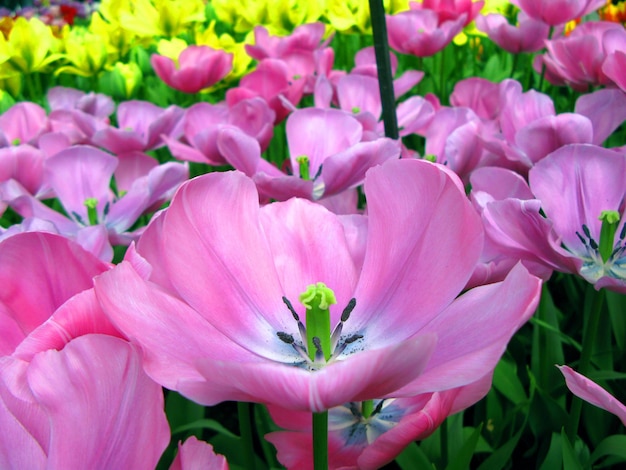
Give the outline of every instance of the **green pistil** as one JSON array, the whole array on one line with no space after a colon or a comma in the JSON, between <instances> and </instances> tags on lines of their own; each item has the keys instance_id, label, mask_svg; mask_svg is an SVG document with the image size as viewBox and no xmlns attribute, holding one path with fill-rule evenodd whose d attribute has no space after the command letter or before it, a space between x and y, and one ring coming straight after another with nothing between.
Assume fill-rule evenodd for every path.
<instances>
[{"instance_id":1,"label":"green pistil","mask_svg":"<svg viewBox=\"0 0 626 470\"><path fill-rule=\"evenodd\" d=\"M21 140L18 138L16 138L11 141L11 143L12 145L17 146L21 144Z\"/></svg>"},{"instance_id":2,"label":"green pistil","mask_svg":"<svg viewBox=\"0 0 626 470\"><path fill-rule=\"evenodd\" d=\"M366 400L361 403L361 413L363 417L363 418L367 419L371 416L374 410L374 405L373 400Z\"/></svg>"},{"instance_id":3,"label":"green pistil","mask_svg":"<svg viewBox=\"0 0 626 470\"><path fill-rule=\"evenodd\" d=\"M296 158L296 160L299 166L299 170L300 178L303 180L310 180L310 164L309 166L310 161L309 158L305 155L301 155Z\"/></svg>"},{"instance_id":4,"label":"green pistil","mask_svg":"<svg viewBox=\"0 0 626 470\"><path fill-rule=\"evenodd\" d=\"M333 291L327 287L324 283L318 282L317 284L309 285L304 293L300 295L299 299L306 309L306 317L307 345L309 357L312 361L316 361L316 353L319 349L327 362L331 356L331 340L330 317L329 306L336 303L336 299Z\"/></svg>"},{"instance_id":5,"label":"green pistil","mask_svg":"<svg viewBox=\"0 0 626 470\"><path fill-rule=\"evenodd\" d=\"M351 111L352 111L353 114L357 114L360 113L360 108L358 107L353 107Z\"/></svg>"},{"instance_id":6,"label":"green pistil","mask_svg":"<svg viewBox=\"0 0 626 470\"><path fill-rule=\"evenodd\" d=\"M98 225L98 217L97 210L98 200L95 198L89 198L85 200L84 204L87 208L89 224L92 225Z\"/></svg>"},{"instance_id":7,"label":"green pistil","mask_svg":"<svg viewBox=\"0 0 626 470\"><path fill-rule=\"evenodd\" d=\"M602 222L599 246L599 251L604 263L606 263L610 257L612 253L614 245L614 239L617 228L620 221L620 216L618 212L614 211L603 211L599 218Z\"/></svg>"},{"instance_id":8,"label":"green pistil","mask_svg":"<svg viewBox=\"0 0 626 470\"><path fill-rule=\"evenodd\" d=\"M429 154L422 157L426 160L432 163L436 163L437 159L437 157L436 156L432 154Z\"/></svg>"}]
</instances>

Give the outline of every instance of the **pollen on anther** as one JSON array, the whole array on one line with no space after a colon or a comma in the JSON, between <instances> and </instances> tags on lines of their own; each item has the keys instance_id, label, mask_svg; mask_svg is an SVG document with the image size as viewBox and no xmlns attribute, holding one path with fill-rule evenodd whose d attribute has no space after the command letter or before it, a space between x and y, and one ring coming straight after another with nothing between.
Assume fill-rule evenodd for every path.
<instances>
[{"instance_id":1,"label":"pollen on anther","mask_svg":"<svg viewBox=\"0 0 626 470\"><path fill-rule=\"evenodd\" d=\"M277 335L280 340L288 344L292 344L294 343L294 339L293 336L287 333L283 332L276 332Z\"/></svg>"}]
</instances>

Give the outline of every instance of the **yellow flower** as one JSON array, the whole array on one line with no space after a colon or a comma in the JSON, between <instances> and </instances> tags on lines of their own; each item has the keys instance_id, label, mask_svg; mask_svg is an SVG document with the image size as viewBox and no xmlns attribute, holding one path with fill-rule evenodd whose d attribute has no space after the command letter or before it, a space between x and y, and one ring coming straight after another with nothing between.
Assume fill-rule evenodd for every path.
<instances>
[{"instance_id":1,"label":"yellow flower","mask_svg":"<svg viewBox=\"0 0 626 470\"><path fill-rule=\"evenodd\" d=\"M325 16L332 27L338 31L350 33L358 33L371 34L371 26L368 0L327 0L327 4ZM386 0L384 3L385 11L391 14L409 9L408 0Z\"/></svg>"},{"instance_id":2,"label":"yellow flower","mask_svg":"<svg viewBox=\"0 0 626 470\"><path fill-rule=\"evenodd\" d=\"M68 73L87 77L96 75L104 69L107 64L108 55L106 42L101 36L94 34L80 27L73 27L69 34L64 40L65 52L63 56L70 64L62 66L55 71L55 75L63 73Z\"/></svg>"},{"instance_id":3,"label":"yellow flower","mask_svg":"<svg viewBox=\"0 0 626 470\"><path fill-rule=\"evenodd\" d=\"M150 37L154 36L167 37L174 37L189 30L191 24L205 21L205 8L202 0L134 0L130 5L129 9L120 12L120 22L123 27L141 37Z\"/></svg>"},{"instance_id":4,"label":"yellow flower","mask_svg":"<svg viewBox=\"0 0 626 470\"><path fill-rule=\"evenodd\" d=\"M270 7L268 12L269 20L268 26L272 26L277 31L284 34L292 32L297 26L318 21L322 15L325 9L325 0L308 1L306 0L274 0L269 2Z\"/></svg>"},{"instance_id":5,"label":"yellow flower","mask_svg":"<svg viewBox=\"0 0 626 470\"><path fill-rule=\"evenodd\" d=\"M218 18L225 23L231 24L235 32L244 33L250 31L257 25L267 25L269 22L268 5L266 1L262 0L243 0L239 1L225 0L213 0L211 4Z\"/></svg>"},{"instance_id":6,"label":"yellow flower","mask_svg":"<svg viewBox=\"0 0 626 470\"><path fill-rule=\"evenodd\" d=\"M197 33L195 39L197 45L206 45L215 49L224 51L233 54L233 68L229 74L225 77L224 81L235 80L241 78L249 69L253 59L245 52L245 44L253 44L253 34L250 32L242 42L237 42L233 37L228 34L224 34L218 35L215 30L216 22L212 21L208 28L205 31Z\"/></svg>"},{"instance_id":7,"label":"yellow flower","mask_svg":"<svg viewBox=\"0 0 626 470\"><path fill-rule=\"evenodd\" d=\"M125 57L131 48L136 36L135 34L122 28L120 24L113 19L107 17L108 21L104 19L100 12L94 12L91 17L91 22L89 26L89 32L100 37L106 46L108 57L108 64L116 63L120 58Z\"/></svg>"},{"instance_id":8,"label":"yellow flower","mask_svg":"<svg viewBox=\"0 0 626 470\"><path fill-rule=\"evenodd\" d=\"M50 64L62 56L57 52L59 48L59 40L53 36L51 28L36 18L28 20L20 16L15 22L7 40L0 36L0 62L2 66L0 72L0 79L18 74L29 74L35 72L47 72Z\"/></svg>"},{"instance_id":9,"label":"yellow flower","mask_svg":"<svg viewBox=\"0 0 626 470\"><path fill-rule=\"evenodd\" d=\"M141 83L143 78L140 68L136 63L128 63L128 64L117 62L113 67L112 71L117 80L120 85L126 98L130 98Z\"/></svg>"}]
</instances>

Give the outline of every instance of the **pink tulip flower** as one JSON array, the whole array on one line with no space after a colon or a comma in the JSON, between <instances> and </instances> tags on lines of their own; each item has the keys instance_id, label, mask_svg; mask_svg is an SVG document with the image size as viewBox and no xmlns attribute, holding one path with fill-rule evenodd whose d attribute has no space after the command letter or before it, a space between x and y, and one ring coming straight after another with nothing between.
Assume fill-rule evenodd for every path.
<instances>
[{"instance_id":1,"label":"pink tulip flower","mask_svg":"<svg viewBox=\"0 0 626 470\"><path fill-rule=\"evenodd\" d=\"M140 153L130 153L119 159L98 149L86 146L74 146L47 159L45 164L48 183L65 209L67 216L53 210L32 196L15 181L1 186L7 202L23 217L34 217L52 222L60 233L76 240L84 247L104 260L109 261L113 258L112 245L128 245L140 232L127 232L141 215L170 197L178 185L188 178L187 165L172 162L160 165L152 158ZM109 185L115 172L119 177L118 194L113 193Z\"/></svg>"},{"instance_id":2,"label":"pink tulip flower","mask_svg":"<svg viewBox=\"0 0 626 470\"><path fill-rule=\"evenodd\" d=\"M226 94L226 101L231 108L240 101L259 97L264 99L275 113L275 123L282 122L290 112L301 100L307 83L304 77L293 76L287 63L279 59L268 58L261 61L257 66L255 70L242 78L239 86L229 89Z\"/></svg>"},{"instance_id":3,"label":"pink tulip flower","mask_svg":"<svg viewBox=\"0 0 626 470\"><path fill-rule=\"evenodd\" d=\"M171 470L197 470L201 469L210 470L228 470L229 466L225 458L221 455L215 454L211 445L205 442L198 440L195 436L191 436L183 443L178 443L178 452L174 460L169 468Z\"/></svg>"},{"instance_id":4,"label":"pink tulip flower","mask_svg":"<svg viewBox=\"0 0 626 470\"><path fill-rule=\"evenodd\" d=\"M549 25L541 21L530 18L522 12L518 16L519 25L515 26L510 24L505 16L493 13L486 15L479 15L476 19L476 25L477 29L487 34L492 41L501 48L513 54L517 54L527 52L535 52L545 47L545 42L548 38L550 29Z\"/></svg>"},{"instance_id":5,"label":"pink tulip flower","mask_svg":"<svg viewBox=\"0 0 626 470\"><path fill-rule=\"evenodd\" d=\"M208 46L202 46L190 45L182 51L178 59L178 66L171 58L157 54L151 55L151 64L157 76L169 86L177 90L187 93L196 93L215 84L226 76L232 68L233 55L220 50L215 50Z\"/></svg>"},{"instance_id":6,"label":"pink tulip flower","mask_svg":"<svg viewBox=\"0 0 626 470\"><path fill-rule=\"evenodd\" d=\"M117 110L117 127L109 126L94 133L91 139L92 144L103 148L117 155L138 151L143 152L156 149L165 145L163 136L168 136L172 138L179 138L183 132L180 123L184 113L183 109L174 105L164 109L149 102L133 100L120 103Z\"/></svg>"},{"instance_id":7,"label":"pink tulip flower","mask_svg":"<svg viewBox=\"0 0 626 470\"><path fill-rule=\"evenodd\" d=\"M399 52L420 57L425 57L433 55L441 50L452 41L453 37L461 31L467 18L467 14L461 14L458 18L449 20L442 20L436 11L423 9L425 10L411 10L387 16L387 27L390 47Z\"/></svg>"},{"instance_id":8,"label":"pink tulip flower","mask_svg":"<svg viewBox=\"0 0 626 470\"><path fill-rule=\"evenodd\" d=\"M441 22L451 20L455 20L465 14L465 21L464 26L467 26L470 22L474 20L484 5L484 0L423 0L420 2L410 2L409 5L411 10L431 10L437 12Z\"/></svg>"},{"instance_id":9,"label":"pink tulip flower","mask_svg":"<svg viewBox=\"0 0 626 470\"><path fill-rule=\"evenodd\" d=\"M98 299L115 326L141 345L148 374L163 385L207 406L226 400L254 401L302 411L320 411L352 401L415 395L467 385L493 368L511 335L535 308L541 284L521 267L512 271L504 282L475 289L454 301L472 273L483 243L480 222L457 180L438 166L424 161L394 159L369 171L365 183L369 215L336 216L317 204L297 198L260 207L254 182L239 172L213 173L190 180L180 188L166 212L152 223L124 262L95 280ZM297 298L313 289L326 297L331 289L337 302L327 306L334 332L324 336L324 346L308 336L315 318Z\"/></svg>"},{"instance_id":10,"label":"pink tulip flower","mask_svg":"<svg viewBox=\"0 0 626 470\"><path fill-rule=\"evenodd\" d=\"M0 281L3 286L0 296L0 327L3 333L0 343L0 436L0 468L58 469L71 468L154 468L169 440L169 429L163 410L163 395L160 387L143 373L140 352L126 341L103 314L92 291L93 278L110 267L67 239L56 235L41 233L24 233L0 242Z\"/></svg>"},{"instance_id":11,"label":"pink tulip flower","mask_svg":"<svg viewBox=\"0 0 626 470\"><path fill-rule=\"evenodd\" d=\"M362 413L362 402L351 402L329 410L329 469L360 470L377 469L392 461L412 441L424 439L433 433L446 417L469 407L486 395L491 385L491 374L487 374L484 378L466 386L454 389L404 398L373 400L374 412L366 419ZM287 430L267 434L266 439L274 444L278 451L277 456L280 462L288 468L307 470L313 470L311 422L310 414L274 407L269 407L270 414L277 425Z\"/></svg>"},{"instance_id":12,"label":"pink tulip flower","mask_svg":"<svg viewBox=\"0 0 626 470\"><path fill-rule=\"evenodd\" d=\"M42 107L34 103L26 102L21 102L12 106L0 116L0 147L4 147L12 145L27 144L36 145L39 137L48 131L50 126L46 112Z\"/></svg>"},{"instance_id":13,"label":"pink tulip flower","mask_svg":"<svg viewBox=\"0 0 626 470\"><path fill-rule=\"evenodd\" d=\"M584 16L594 11L603 6L606 2L603 0L511 0L512 4L516 5L531 18L542 21L551 26L561 25L570 21Z\"/></svg>"},{"instance_id":14,"label":"pink tulip flower","mask_svg":"<svg viewBox=\"0 0 626 470\"><path fill-rule=\"evenodd\" d=\"M115 111L115 103L109 96L99 93L90 92L86 93L76 89L67 87L58 86L50 89L46 95L51 111L63 109L66 110L78 110L103 120L108 120L108 117Z\"/></svg>"},{"instance_id":15,"label":"pink tulip flower","mask_svg":"<svg viewBox=\"0 0 626 470\"><path fill-rule=\"evenodd\" d=\"M587 402L613 414L618 417L626 427L626 406L620 402L606 390L586 377L576 372L568 366L557 366L565 377L567 386L572 393Z\"/></svg>"},{"instance_id":16,"label":"pink tulip flower","mask_svg":"<svg viewBox=\"0 0 626 470\"><path fill-rule=\"evenodd\" d=\"M568 36L559 38L546 42L547 53L538 57L534 68L540 71L541 67L545 67L546 78L554 85L567 85L576 90L584 92L588 90L589 85L608 85L612 83L601 70L609 52L615 50L615 43L609 51L605 45L607 34L615 35L611 40L620 43L622 50L626 45L626 32L621 24L612 22L590 21L577 26Z\"/></svg>"},{"instance_id":17,"label":"pink tulip flower","mask_svg":"<svg viewBox=\"0 0 626 470\"><path fill-rule=\"evenodd\" d=\"M340 193L361 184L368 169L387 160L399 157L400 153L399 143L386 138L378 138L364 143L362 125L351 115L340 110L330 109L304 108L293 112L287 120L286 131L290 157L289 161L292 174L286 174L262 158L259 146L256 140L235 128L221 130L217 139L217 146L226 161L252 178L257 185L260 194L266 199L285 200L295 196L315 200Z\"/></svg>"},{"instance_id":18,"label":"pink tulip flower","mask_svg":"<svg viewBox=\"0 0 626 470\"><path fill-rule=\"evenodd\" d=\"M587 144L571 144L557 150L536 164L529 172L529 188L537 199L527 200L508 198L486 204L483 213L487 234L499 244L503 253L546 266L551 269L578 274L598 289L603 287L620 292L626 292L626 273L624 269L625 220L623 203L626 184L626 156L622 153ZM600 237L603 230L608 230L605 235Z\"/></svg>"},{"instance_id":19,"label":"pink tulip flower","mask_svg":"<svg viewBox=\"0 0 626 470\"><path fill-rule=\"evenodd\" d=\"M258 141L262 151L266 150L273 135L275 113L262 98L256 97L249 99L244 99L231 106L224 104L196 103L187 109L181 122L183 130L183 136L179 139L163 136L173 156L182 160L192 161L214 165L223 165L228 164L221 154L217 144L217 136L222 128L236 127Z\"/></svg>"}]
</instances>

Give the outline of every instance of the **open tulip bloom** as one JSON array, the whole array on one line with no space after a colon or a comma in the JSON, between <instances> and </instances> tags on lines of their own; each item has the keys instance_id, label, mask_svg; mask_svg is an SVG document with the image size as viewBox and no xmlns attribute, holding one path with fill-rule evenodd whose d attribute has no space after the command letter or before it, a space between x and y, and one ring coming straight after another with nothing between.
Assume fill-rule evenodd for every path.
<instances>
[{"instance_id":1,"label":"open tulip bloom","mask_svg":"<svg viewBox=\"0 0 626 470\"><path fill-rule=\"evenodd\" d=\"M169 209L152 223L123 263L95 279L97 296L111 321L144 351L147 374L166 387L175 390L201 404L212 405L227 400L261 402L295 410L319 412L349 402L420 394L469 384L493 369L512 334L529 318L537 302L541 282L518 265L503 282L473 289L455 301L471 274L481 251L483 234L479 218L462 191L460 182L436 165L420 160L392 160L369 171L365 184L369 215L338 216L309 201L297 198L260 207L254 182L240 172L212 173L187 182L179 189Z\"/></svg>"}]
</instances>

